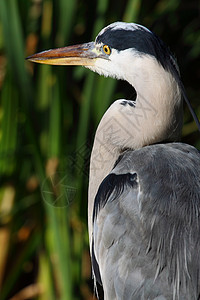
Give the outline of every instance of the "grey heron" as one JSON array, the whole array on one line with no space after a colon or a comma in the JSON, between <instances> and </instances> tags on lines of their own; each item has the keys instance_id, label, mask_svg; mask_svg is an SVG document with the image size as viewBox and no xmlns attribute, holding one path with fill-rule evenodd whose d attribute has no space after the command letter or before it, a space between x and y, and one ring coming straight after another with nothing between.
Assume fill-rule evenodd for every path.
<instances>
[{"instance_id":1,"label":"grey heron","mask_svg":"<svg viewBox=\"0 0 200 300\"><path fill-rule=\"evenodd\" d=\"M152 299L156 300L179 299L200 299L200 154L198 150L189 145L179 142L182 126L182 102L183 98L189 104L181 81L178 66L170 51L156 35L143 26L133 23L116 22L101 30L94 42L45 51L32 55L29 59L34 62L59 65L82 65L102 75L125 80L133 86L136 92L135 100L122 99L114 101L103 116L97 129L91 156L89 185L88 216L89 236L93 275L95 280L103 286L105 300Z\"/></svg>"}]
</instances>

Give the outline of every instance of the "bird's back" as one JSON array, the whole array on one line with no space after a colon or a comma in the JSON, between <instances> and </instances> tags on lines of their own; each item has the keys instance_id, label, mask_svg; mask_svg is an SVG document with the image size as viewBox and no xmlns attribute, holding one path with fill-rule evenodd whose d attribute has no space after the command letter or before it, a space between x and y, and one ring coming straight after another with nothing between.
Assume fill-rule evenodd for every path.
<instances>
[{"instance_id":1,"label":"bird's back","mask_svg":"<svg viewBox=\"0 0 200 300\"><path fill-rule=\"evenodd\" d=\"M95 277L103 286L105 300L118 299L122 300L137 299L151 300L186 299L199 299L200 291L200 230L199 226L200 216L200 154L194 147L180 143L160 144L149 146L133 151L127 151L122 154L111 173L106 177L100 186L95 199L93 219L93 266Z\"/></svg>"}]
</instances>

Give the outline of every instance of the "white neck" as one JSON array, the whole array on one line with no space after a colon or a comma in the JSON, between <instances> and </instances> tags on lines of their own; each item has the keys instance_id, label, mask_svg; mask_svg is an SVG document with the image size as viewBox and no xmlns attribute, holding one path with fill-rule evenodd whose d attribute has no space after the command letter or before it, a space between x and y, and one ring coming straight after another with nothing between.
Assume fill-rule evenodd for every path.
<instances>
[{"instance_id":1,"label":"white neck","mask_svg":"<svg viewBox=\"0 0 200 300\"><path fill-rule=\"evenodd\" d=\"M177 83L171 74L163 69L153 58L149 57L137 58L132 68L128 66L129 70L125 79L135 88L137 95L135 107L125 103L123 99L115 101L109 108L103 116L97 129L92 152L90 166L88 216L89 214L89 236L91 242L92 226L92 214L95 196L102 181L112 169L121 152L125 149L135 149L140 148L146 145L157 143L163 141L177 141L180 137L182 125L182 105L181 94Z\"/></svg>"}]
</instances>

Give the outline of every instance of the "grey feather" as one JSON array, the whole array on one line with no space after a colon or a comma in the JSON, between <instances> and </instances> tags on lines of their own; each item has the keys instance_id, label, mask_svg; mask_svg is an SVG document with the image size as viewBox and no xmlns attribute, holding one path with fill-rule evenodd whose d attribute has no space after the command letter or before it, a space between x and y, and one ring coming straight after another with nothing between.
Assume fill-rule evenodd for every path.
<instances>
[{"instance_id":1,"label":"grey feather","mask_svg":"<svg viewBox=\"0 0 200 300\"><path fill-rule=\"evenodd\" d=\"M200 229L199 225L200 217L200 154L194 147L180 143L173 143L169 144L161 144L144 147L138 150L124 152L109 176L115 176L115 184L118 176L125 179L121 187L110 184L104 180L101 185L97 194L94 207L94 228L93 237L95 258L100 267L100 274L104 289L105 300L118 299L122 300L135 299L165 300L174 299L199 299L200 291ZM134 174L134 184L131 185L127 174Z\"/></svg>"}]
</instances>

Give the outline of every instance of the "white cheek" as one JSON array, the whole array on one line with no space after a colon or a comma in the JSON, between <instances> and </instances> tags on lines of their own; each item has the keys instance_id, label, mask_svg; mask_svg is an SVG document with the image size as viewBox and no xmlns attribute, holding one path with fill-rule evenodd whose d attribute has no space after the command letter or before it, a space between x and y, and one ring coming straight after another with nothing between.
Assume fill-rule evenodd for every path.
<instances>
[{"instance_id":1,"label":"white cheek","mask_svg":"<svg viewBox=\"0 0 200 300\"><path fill-rule=\"evenodd\" d=\"M137 55L133 55L135 54L129 49L120 52L112 48L112 52L108 60L100 58L97 58L93 66L89 66L88 68L95 72L96 72L101 75L108 77L108 76L114 78L125 80L127 80L127 76L132 72L132 70L130 66L132 66Z\"/></svg>"},{"instance_id":2,"label":"white cheek","mask_svg":"<svg viewBox=\"0 0 200 300\"><path fill-rule=\"evenodd\" d=\"M107 77L110 77L119 79L123 79L122 73L120 68L119 67L118 61L116 55L112 55L111 53L109 60L104 59L100 58L96 59L96 60L93 66L88 66L89 69L101 75L103 75Z\"/></svg>"},{"instance_id":3,"label":"white cheek","mask_svg":"<svg viewBox=\"0 0 200 300\"><path fill-rule=\"evenodd\" d=\"M103 75L107 77L112 77L111 71L112 67L111 68L112 64L109 60L107 60L101 58L97 58L93 66L88 66L86 67L93 71L99 74L99 75Z\"/></svg>"},{"instance_id":4,"label":"white cheek","mask_svg":"<svg viewBox=\"0 0 200 300\"><path fill-rule=\"evenodd\" d=\"M128 80L127 79L133 71L135 60L137 60L138 56L136 52L135 52L130 49L127 49L122 51L113 53L113 57L112 62L117 68L119 78L124 80Z\"/></svg>"}]
</instances>

